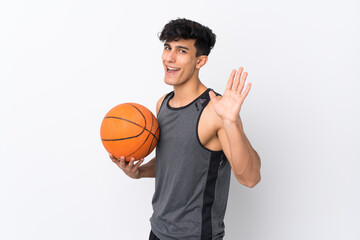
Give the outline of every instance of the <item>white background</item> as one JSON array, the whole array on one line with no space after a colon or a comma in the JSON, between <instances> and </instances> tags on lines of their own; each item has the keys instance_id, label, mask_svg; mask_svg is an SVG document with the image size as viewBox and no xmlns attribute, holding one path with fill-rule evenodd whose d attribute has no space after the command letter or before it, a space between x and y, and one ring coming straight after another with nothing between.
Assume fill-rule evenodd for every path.
<instances>
[{"instance_id":1,"label":"white background","mask_svg":"<svg viewBox=\"0 0 360 240\"><path fill-rule=\"evenodd\" d=\"M339 1L279 1L131 1L96 1L74 0L52 1L5 1L0 2L0 195L0 240L41 239L147 239L150 229L149 218L152 212L151 201L154 188L154 179L132 180L125 176L108 157L100 141L99 128L103 117L111 107L124 102L136 102L144 105L154 112L156 100L172 88L163 83L163 72L160 58L163 45L156 36L168 21L180 17L189 18L208 26L217 34L217 42L207 64L201 71L201 80L222 94L231 69L244 66L253 87L244 104L241 115L247 136L262 158L262 181L253 189L246 188L232 179L226 217L226 239L235 240L360 239L360 163L360 96L360 2L355 0Z\"/></svg>"}]
</instances>

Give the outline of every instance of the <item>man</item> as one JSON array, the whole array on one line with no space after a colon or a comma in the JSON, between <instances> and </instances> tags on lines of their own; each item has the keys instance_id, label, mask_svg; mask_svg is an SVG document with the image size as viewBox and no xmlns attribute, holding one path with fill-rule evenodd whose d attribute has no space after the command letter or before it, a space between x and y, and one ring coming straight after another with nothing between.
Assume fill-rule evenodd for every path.
<instances>
[{"instance_id":1,"label":"man","mask_svg":"<svg viewBox=\"0 0 360 240\"><path fill-rule=\"evenodd\" d=\"M248 187L254 187L260 180L260 158L249 142L245 135L239 114L242 105L251 87L250 82L244 90L247 73L241 67L237 73L233 70L227 83L225 93L221 96L205 86L199 79L199 70L206 64L209 54L215 43L215 35L210 29L195 22L185 19L177 19L166 24L159 38L164 44L162 59L165 75L164 82L174 87L172 92L165 95L158 100L156 108L160 129L160 138L156 151L156 157L142 166L143 158L134 164L135 159L131 159L129 163L125 162L123 157L117 159L110 155L111 159L129 176L136 179L146 177L155 177L155 192L152 201L154 212L150 220L152 230L150 234L150 239L159 239L163 240L174 239L223 239L224 233L224 225L223 221L227 202L231 169L239 182Z\"/></svg>"}]
</instances>

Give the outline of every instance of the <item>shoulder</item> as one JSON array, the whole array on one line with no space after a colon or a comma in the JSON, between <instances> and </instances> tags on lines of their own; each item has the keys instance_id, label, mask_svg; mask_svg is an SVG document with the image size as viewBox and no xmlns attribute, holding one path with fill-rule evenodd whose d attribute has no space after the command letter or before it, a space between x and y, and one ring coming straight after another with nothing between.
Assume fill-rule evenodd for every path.
<instances>
[{"instance_id":1,"label":"shoulder","mask_svg":"<svg viewBox=\"0 0 360 240\"><path fill-rule=\"evenodd\" d=\"M206 120L212 127L215 131L218 131L223 127L222 120L217 114L214 109L213 104L211 100L209 100L209 102L203 111L203 115ZM218 95L216 96L217 100L219 100L223 97L220 95Z\"/></svg>"},{"instance_id":2,"label":"shoulder","mask_svg":"<svg viewBox=\"0 0 360 240\"><path fill-rule=\"evenodd\" d=\"M165 97L169 94L165 94L157 101L156 108L156 113L158 116L159 111L163 101L164 101Z\"/></svg>"}]
</instances>

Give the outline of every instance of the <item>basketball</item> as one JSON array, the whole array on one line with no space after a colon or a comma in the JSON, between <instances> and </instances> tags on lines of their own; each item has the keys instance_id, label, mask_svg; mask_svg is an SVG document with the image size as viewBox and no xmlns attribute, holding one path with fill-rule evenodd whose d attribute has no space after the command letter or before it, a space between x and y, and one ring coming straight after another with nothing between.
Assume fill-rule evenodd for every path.
<instances>
[{"instance_id":1,"label":"basketball","mask_svg":"<svg viewBox=\"0 0 360 240\"><path fill-rule=\"evenodd\" d=\"M142 105L135 103L123 103L112 108L105 116L101 124L100 134L103 145L107 151L117 158L124 156L128 163L133 156L136 160L144 158L150 154L156 146L159 140L160 129L156 118L152 113L152 112Z\"/></svg>"}]
</instances>

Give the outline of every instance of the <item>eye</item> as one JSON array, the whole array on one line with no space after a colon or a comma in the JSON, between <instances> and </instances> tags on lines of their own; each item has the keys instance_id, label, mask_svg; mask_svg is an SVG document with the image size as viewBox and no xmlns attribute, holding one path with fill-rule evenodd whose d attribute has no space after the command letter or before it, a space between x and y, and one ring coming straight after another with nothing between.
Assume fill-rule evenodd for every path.
<instances>
[{"instance_id":1,"label":"eye","mask_svg":"<svg viewBox=\"0 0 360 240\"><path fill-rule=\"evenodd\" d=\"M182 49L180 49L179 52L184 54L188 52L187 51Z\"/></svg>"},{"instance_id":2,"label":"eye","mask_svg":"<svg viewBox=\"0 0 360 240\"><path fill-rule=\"evenodd\" d=\"M168 46L164 46L164 50L170 50L172 49Z\"/></svg>"}]
</instances>

